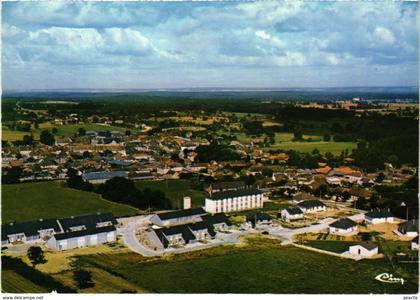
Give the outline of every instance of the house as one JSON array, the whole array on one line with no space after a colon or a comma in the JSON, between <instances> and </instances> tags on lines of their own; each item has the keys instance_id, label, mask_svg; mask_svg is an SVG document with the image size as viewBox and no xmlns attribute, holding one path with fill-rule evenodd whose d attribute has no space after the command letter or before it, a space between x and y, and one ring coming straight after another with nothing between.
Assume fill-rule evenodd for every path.
<instances>
[{"instance_id":1,"label":"house","mask_svg":"<svg viewBox=\"0 0 420 300\"><path fill-rule=\"evenodd\" d=\"M331 234L342 235L350 235L357 234L357 232L358 226L356 222L348 218L342 218L334 222L329 225L329 231Z\"/></svg>"},{"instance_id":2,"label":"house","mask_svg":"<svg viewBox=\"0 0 420 300\"><path fill-rule=\"evenodd\" d=\"M97 184L104 183L108 180L113 178L118 177L128 178L128 172L126 171L101 171L99 172L91 172L83 174L82 177L84 180L89 182L93 184Z\"/></svg>"},{"instance_id":3,"label":"house","mask_svg":"<svg viewBox=\"0 0 420 300\"><path fill-rule=\"evenodd\" d=\"M291 206L282 210L279 214L279 218L280 217L284 220L289 221L301 219L303 219L304 215L304 213L300 208L295 206L296 207Z\"/></svg>"},{"instance_id":4,"label":"house","mask_svg":"<svg viewBox=\"0 0 420 300\"><path fill-rule=\"evenodd\" d=\"M205 199L205 210L210 213L214 213L236 211L258 208L263 207L263 192L255 188L242 188L235 190L230 190L219 192L213 193Z\"/></svg>"},{"instance_id":5,"label":"house","mask_svg":"<svg viewBox=\"0 0 420 300\"><path fill-rule=\"evenodd\" d=\"M257 213L254 213L247 215L246 220L247 223L251 223L253 228L254 228L257 226L271 225L273 224L272 217L269 215L265 213L259 212L255 212Z\"/></svg>"},{"instance_id":6,"label":"house","mask_svg":"<svg viewBox=\"0 0 420 300\"><path fill-rule=\"evenodd\" d=\"M189 208L191 209L186 209L167 212L162 213L158 213L152 216L150 220L154 224L158 226L163 227L172 226L180 224L190 223L202 221L201 217L207 213L201 208Z\"/></svg>"},{"instance_id":7,"label":"house","mask_svg":"<svg viewBox=\"0 0 420 300\"><path fill-rule=\"evenodd\" d=\"M418 240L419 240L418 236L411 241L410 249L413 250L419 250L419 245Z\"/></svg>"},{"instance_id":8,"label":"house","mask_svg":"<svg viewBox=\"0 0 420 300\"><path fill-rule=\"evenodd\" d=\"M99 244L106 242L111 242L116 240L116 226L117 222L111 213L99 213L95 214L66 218L41 220L19 223L11 223L2 226L2 245L19 242L28 243L33 243L46 241L46 246L55 250L63 250Z\"/></svg>"},{"instance_id":9,"label":"house","mask_svg":"<svg viewBox=\"0 0 420 300\"><path fill-rule=\"evenodd\" d=\"M300 202L297 205L302 211L306 213L309 212L314 212L325 211L326 209L326 205L322 202L319 200L315 199L313 200L308 200Z\"/></svg>"},{"instance_id":10,"label":"house","mask_svg":"<svg viewBox=\"0 0 420 300\"><path fill-rule=\"evenodd\" d=\"M292 199L292 202L297 203L308 200L315 200L319 199L310 194L306 193L299 193L295 195L294 195Z\"/></svg>"},{"instance_id":11,"label":"house","mask_svg":"<svg viewBox=\"0 0 420 300\"><path fill-rule=\"evenodd\" d=\"M205 241L211 239L213 239L216 235L216 233L213 226L210 224L206 222L196 222L198 223L188 224L189 229L190 229L198 241Z\"/></svg>"},{"instance_id":12,"label":"house","mask_svg":"<svg viewBox=\"0 0 420 300\"><path fill-rule=\"evenodd\" d=\"M204 222L205 222L213 226L216 231L222 231L220 232L226 231L231 229L232 225L232 224L228 218L224 213L216 213L218 214L210 215L205 215L201 216Z\"/></svg>"},{"instance_id":13,"label":"house","mask_svg":"<svg viewBox=\"0 0 420 300\"><path fill-rule=\"evenodd\" d=\"M407 221L400 224L399 225L397 229L397 234L408 237L414 237L418 236L419 228L419 224L418 219L414 219Z\"/></svg>"},{"instance_id":14,"label":"house","mask_svg":"<svg viewBox=\"0 0 420 300\"><path fill-rule=\"evenodd\" d=\"M167 228L163 228L154 230L154 232L163 248L182 246L192 243L196 242L196 237L187 225L178 225L171 227Z\"/></svg>"},{"instance_id":15,"label":"house","mask_svg":"<svg viewBox=\"0 0 420 300\"><path fill-rule=\"evenodd\" d=\"M378 254L378 245L370 241L363 241L349 247L349 254L361 257L371 257Z\"/></svg>"},{"instance_id":16,"label":"house","mask_svg":"<svg viewBox=\"0 0 420 300\"><path fill-rule=\"evenodd\" d=\"M40 219L36 221L23 222L19 223L13 222L6 224L1 225L2 237L2 246L19 242L26 243L37 242L42 239L47 238L58 232L62 231L61 230L60 226L56 219Z\"/></svg>"},{"instance_id":17,"label":"house","mask_svg":"<svg viewBox=\"0 0 420 300\"><path fill-rule=\"evenodd\" d=\"M372 210L365 214L365 219L368 224L376 224L390 222L394 222L394 215L388 210L390 209L381 209L377 208Z\"/></svg>"},{"instance_id":18,"label":"house","mask_svg":"<svg viewBox=\"0 0 420 300\"><path fill-rule=\"evenodd\" d=\"M85 215L81 216L58 219L62 231L53 235L46 243L46 246L55 250L64 250L82 247L91 246L108 242L114 242L117 238L116 226L117 222L112 213L96 213L98 214Z\"/></svg>"},{"instance_id":19,"label":"house","mask_svg":"<svg viewBox=\"0 0 420 300\"><path fill-rule=\"evenodd\" d=\"M229 182L217 182L211 183L208 189L208 192L211 194L217 192L232 190L236 190L238 189L245 188L245 183L242 181L231 181Z\"/></svg>"}]
</instances>

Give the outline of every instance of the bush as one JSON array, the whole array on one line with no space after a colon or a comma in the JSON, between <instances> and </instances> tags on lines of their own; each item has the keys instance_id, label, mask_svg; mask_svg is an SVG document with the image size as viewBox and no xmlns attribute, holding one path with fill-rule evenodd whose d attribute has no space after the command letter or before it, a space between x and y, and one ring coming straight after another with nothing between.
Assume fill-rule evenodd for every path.
<instances>
[{"instance_id":1,"label":"bush","mask_svg":"<svg viewBox=\"0 0 420 300\"><path fill-rule=\"evenodd\" d=\"M82 269L78 269L73 272L73 278L76 283L77 286L81 289L89 288L94 286L94 282L92 280L91 272Z\"/></svg>"}]
</instances>

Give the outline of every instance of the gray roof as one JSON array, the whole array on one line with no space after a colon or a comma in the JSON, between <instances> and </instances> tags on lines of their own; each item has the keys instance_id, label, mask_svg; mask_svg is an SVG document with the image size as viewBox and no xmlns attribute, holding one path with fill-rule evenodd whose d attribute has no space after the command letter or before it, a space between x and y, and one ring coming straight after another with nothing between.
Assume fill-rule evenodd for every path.
<instances>
[{"instance_id":1,"label":"gray roof","mask_svg":"<svg viewBox=\"0 0 420 300\"><path fill-rule=\"evenodd\" d=\"M355 221L354 221L348 218L342 218L334 222L329 225L331 227L342 229L347 229L351 228L358 225L357 224Z\"/></svg>"},{"instance_id":2,"label":"gray roof","mask_svg":"<svg viewBox=\"0 0 420 300\"><path fill-rule=\"evenodd\" d=\"M302 207L306 209L313 208L313 207L326 206L324 203L319 200L315 199L313 200L308 200L300 202L298 204L299 207Z\"/></svg>"},{"instance_id":3,"label":"gray roof","mask_svg":"<svg viewBox=\"0 0 420 300\"><path fill-rule=\"evenodd\" d=\"M112 213L99 213L59 219L49 219L18 223L11 223L2 225L2 240L7 240L8 235L20 233L24 233L26 237L31 236L37 236L39 235L38 231L48 229L54 229L55 233L55 236L63 237L68 235L59 235L67 233L71 235L80 236L101 232L107 227L111 227L115 229L117 222ZM97 227L97 223L105 223L110 221L112 225L101 227ZM78 227L83 225L85 229L77 231L71 231L71 227Z\"/></svg>"},{"instance_id":4,"label":"gray roof","mask_svg":"<svg viewBox=\"0 0 420 300\"><path fill-rule=\"evenodd\" d=\"M295 206L293 206L289 207L285 208L285 209L289 214L294 215L299 214L303 214L303 212L300 208Z\"/></svg>"},{"instance_id":5,"label":"gray roof","mask_svg":"<svg viewBox=\"0 0 420 300\"><path fill-rule=\"evenodd\" d=\"M101 233L105 233L109 232L116 231L116 229L114 225L110 226L107 226L95 228L91 228L86 230L82 230L70 232L59 233L54 235L55 239L57 240L61 240L90 235Z\"/></svg>"},{"instance_id":6,"label":"gray roof","mask_svg":"<svg viewBox=\"0 0 420 300\"><path fill-rule=\"evenodd\" d=\"M231 181L227 182L215 182L210 184L210 187L213 189L227 189L240 188L245 187L245 185L243 181Z\"/></svg>"},{"instance_id":7,"label":"gray roof","mask_svg":"<svg viewBox=\"0 0 420 300\"><path fill-rule=\"evenodd\" d=\"M399 231L404 234L408 232L419 232L419 223L418 219L414 219L407 221L400 224L399 223L398 230Z\"/></svg>"},{"instance_id":8,"label":"gray roof","mask_svg":"<svg viewBox=\"0 0 420 300\"><path fill-rule=\"evenodd\" d=\"M365 216L373 219L374 218L383 218L394 217L394 215L387 209L381 209L377 208L373 210L372 210L365 214Z\"/></svg>"},{"instance_id":9,"label":"gray roof","mask_svg":"<svg viewBox=\"0 0 420 300\"><path fill-rule=\"evenodd\" d=\"M225 191L213 193L208 199L215 200L220 200L228 198L238 197L245 196L261 194L263 192L255 188L241 188L243 189Z\"/></svg>"},{"instance_id":10,"label":"gray roof","mask_svg":"<svg viewBox=\"0 0 420 300\"><path fill-rule=\"evenodd\" d=\"M370 241L363 241L356 244L359 245L368 250L372 250L378 247L374 242Z\"/></svg>"},{"instance_id":11,"label":"gray roof","mask_svg":"<svg viewBox=\"0 0 420 300\"><path fill-rule=\"evenodd\" d=\"M201 208L195 208L180 210L173 211L161 213L158 213L157 216L162 220L167 220L180 218L184 217L195 216L200 216L206 214L206 213L203 208L199 207Z\"/></svg>"},{"instance_id":12,"label":"gray roof","mask_svg":"<svg viewBox=\"0 0 420 300\"><path fill-rule=\"evenodd\" d=\"M128 172L126 171L115 171L107 172L109 171L105 171L101 172L92 172L83 174L82 176L84 180L105 180L110 179L116 177L120 177L127 178L128 176Z\"/></svg>"}]
</instances>

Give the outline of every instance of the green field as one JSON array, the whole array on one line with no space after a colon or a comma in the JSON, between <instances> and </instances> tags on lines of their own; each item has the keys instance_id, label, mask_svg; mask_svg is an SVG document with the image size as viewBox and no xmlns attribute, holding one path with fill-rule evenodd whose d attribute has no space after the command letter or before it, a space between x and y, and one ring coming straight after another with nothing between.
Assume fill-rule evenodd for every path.
<instances>
[{"instance_id":1,"label":"green field","mask_svg":"<svg viewBox=\"0 0 420 300\"><path fill-rule=\"evenodd\" d=\"M202 191L193 190L189 188L189 180L178 179L180 180L154 180L138 181L134 184L140 189L149 188L155 190L162 190L171 202L174 209L183 208L183 196L190 196L192 199L192 207L200 207L205 205L204 201L206 193Z\"/></svg>"},{"instance_id":2,"label":"green field","mask_svg":"<svg viewBox=\"0 0 420 300\"><path fill-rule=\"evenodd\" d=\"M130 206L111 202L103 199L98 194L67 188L64 182L40 182L36 183L28 183L8 185L2 185L2 222L19 221L26 221L41 218L55 218L99 212L112 212L117 216L137 213L138 210Z\"/></svg>"},{"instance_id":3,"label":"green field","mask_svg":"<svg viewBox=\"0 0 420 300\"><path fill-rule=\"evenodd\" d=\"M1 288L2 292L11 293L48 293L49 290L38 285L34 283L20 275L11 270L1 270Z\"/></svg>"},{"instance_id":4,"label":"green field","mask_svg":"<svg viewBox=\"0 0 420 300\"><path fill-rule=\"evenodd\" d=\"M86 131L115 131L125 135L127 128L111 126L107 126L96 124L90 124L68 125L56 126L49 123L40 124L38 129L32 129L31 132L13 131L6 128L2 128L2 140L13 141L22 139L24 135L28 135L33 134L35 139L39 139L40 132L46 129L51 131L53 127L56 127L58 131L55 135L58 137L65 136L73 136L77 133L79 128L85 128ZM137 130L130 129L133 134Z\"/></svg>"},{"instance_id":5,"label":"green field","mask_svg":"<svg viewBox=\"0 0 420 300\"><path fill-rule=\"evenodd\" d=\"M349 250L349 246L353 245L357 242L336 241L324 240L310 240L312 241L308 241L309 246L315 248L332 252L341 254L342 253Z\"/></svg>"},{"instance_id":6,"label":"green field","mask_svg":"<svg viewBox=\"0 0 420 300\"><path fill-rule=\"evenodd\" d=\"M226 246L160 258L146 258L133 253L109 254L82 256L75 261L75 265L91 269L99 269L124 279L146 291L160 293L292 293L296 294L305 293L311 294L370 293L416 293L418 286L417 265L403 266L398 265L394 270L386 259L357 261L330 256L289 246L280 246L278 240L261 239L244 247ZM404 285L382 283L373 278L382 272L390 272L397 276L402 276L406 281ZM60 273L60 279L69 278L71 273ZM100 281L102 278L93 278Z\"/></svg>"},{"instance_id":7,"label":"green field","mask_svg":"<svg viewBox=\"0 0 420 300\"><path fill-rule=\"evenodd\" d=\"M316 135L303 135L304 140L310 138L314 141L293 141L294 136L293 133L275 133L275 144L265 147L265 149L270 150L277 150L281 149L286 151L289 150L294 150L300 152L312 152L316 148L322 153L330 152L335 155L339 155L343 150L348 149L349 153L351 153L351 150L356 148L357 144L354 142L336 142L332 141L326 142L322 140L322 136ZM250 141L252 139L244 134L236 134L237 138L239 142L245 143Z\"/></svg>"}]
</instances>

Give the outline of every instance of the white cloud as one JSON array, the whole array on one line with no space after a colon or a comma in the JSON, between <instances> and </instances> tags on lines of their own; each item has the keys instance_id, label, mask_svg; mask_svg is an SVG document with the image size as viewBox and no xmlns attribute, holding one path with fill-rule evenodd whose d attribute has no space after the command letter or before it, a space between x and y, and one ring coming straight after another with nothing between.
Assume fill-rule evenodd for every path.
<instances>
[{"instance_id":1,"label":"white cloud","mask_svg":"<svg viewBox=\"0 0 420 300\"><path fill-rule=\"evenodd\" d=\"M282 48L285 47L285 43L278 38L271 35L262 30L255 32L255 36L267 42L271 45L278 48Z\"/></svg>"},{"instance_id":2,"label":"white cloud","mask_svg":"<svg viewBox=\"0 0 420 300\"><path fill-rule=\"evenodd\" d=\"M390 30L386 28L381 26L377 26L374 31L374 35L381 41L387 44L394 44L395 40L395 38L394 34Z\"/></svg>"}]
</instances>

